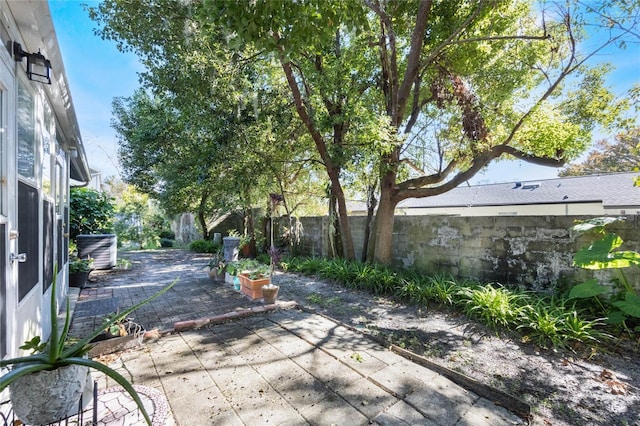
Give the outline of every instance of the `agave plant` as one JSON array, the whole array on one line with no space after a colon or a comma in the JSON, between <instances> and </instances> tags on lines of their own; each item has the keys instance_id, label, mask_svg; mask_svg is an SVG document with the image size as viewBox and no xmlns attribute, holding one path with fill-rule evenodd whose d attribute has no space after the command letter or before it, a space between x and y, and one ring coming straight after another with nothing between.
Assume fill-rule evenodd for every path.
<instances>
[{"instance_id":1,"label":"agave plant","mask_svg":"<svg viewBox=\"0 0 640 426\"><path fill-rule=\"evenodd\" d=\"M175 285L177 279L173 282L145 300L104 321L100 327L78 340L72 339L68 335L71 319L68 297L66 304L66 313L65 320L62 330L60 330L57 319L56 284L57 268L54 268L54 278L52 286L50 306L51 314L51 328L50 339L43 343L39 335L24 344L21 349L34 351L31 355L2 360L0 360L0 367L12 367L10 371L0 377L0 392L18 379L45 370L51 370L70 365L86 366L101 372L111 378L126 390L136 403L148 424L152 424L150 417L146 411L140 398L133 386L120 374L102 363L87 358L86 355L92 347L91 340L116 323L122 320L138 308L165 293Z\"/></svg>"}]
</instances>

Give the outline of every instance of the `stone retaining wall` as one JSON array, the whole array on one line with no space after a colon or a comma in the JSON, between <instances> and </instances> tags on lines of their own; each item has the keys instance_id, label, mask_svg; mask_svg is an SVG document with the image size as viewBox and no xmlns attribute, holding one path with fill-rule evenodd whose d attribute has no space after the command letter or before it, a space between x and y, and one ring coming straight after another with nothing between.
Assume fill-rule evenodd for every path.
<instances>
[{"instance_id":1,"label":"stone retaining wall","mask_svg":"<svg viewBox=\"0 0 640 426\"><path fill-rule=\"evenodd\" d=\"M395 220L394 233L393 264L397 266L412 267L428 273L445 272L461 278L477 279L483 282L495 282L541 292L547 292L593 276L598 278L604 283L610 281L613 274L609 271L587 271L571 266L573 257L577 250L591 241L585 236L575 236L570 230L575 220L587 218L583 216L506 216L484 217L398 216ZM328 228L326 218L322 217L301 218L305 230L300 249L304 254L318 256L327 255ZM631 216L626 221L610 228L626 241L620 249L640 251L640 216ZM365 217L350 217L357 259L361 257ZM629 268L624 272L640 290L640 268Z\"/></svg>"}]
</instances>

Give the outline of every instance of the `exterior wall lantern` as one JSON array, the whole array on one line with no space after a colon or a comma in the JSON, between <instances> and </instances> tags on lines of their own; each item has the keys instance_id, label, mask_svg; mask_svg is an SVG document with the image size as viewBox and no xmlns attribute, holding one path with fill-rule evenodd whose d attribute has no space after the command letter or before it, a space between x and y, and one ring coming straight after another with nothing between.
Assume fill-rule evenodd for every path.
<instances>
[{"instance_id":1,"label":"exterior wall lantern","mask_svg":"<svg viewBox=\"0 0 640 426\"><path fill-rule=\"evenodd\" d=\"M30 53L23 51L21 46L18 42L13 42L13 51L15 62L21 62L25 56L27 59L27 75L30 80L48 84L51 84L50 72L51 70L51 62L43 56L40 52L36 53Z\"/></svg>"}]
</instances>

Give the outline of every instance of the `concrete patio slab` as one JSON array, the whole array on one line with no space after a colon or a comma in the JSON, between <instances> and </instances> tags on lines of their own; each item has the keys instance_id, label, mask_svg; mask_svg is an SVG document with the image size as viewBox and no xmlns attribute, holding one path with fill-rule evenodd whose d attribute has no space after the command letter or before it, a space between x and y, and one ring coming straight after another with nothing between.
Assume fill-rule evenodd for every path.
<instances>
[{"instance_id":1,"label":"concrete patio slab","mask_svg":"<svg viewBox=\"0 0 640 426\"><path fill-rule=\"evenodd\" d=\"M242 425L301 424L324 425L339 424L358 425L372 424L387 425L410 424L437 425L502 425L525 424L521 418L460 386L429 369L413 363L368 338L359 332L322 316L296 309L268 311L260 308L260 302L250 301L223 283L214 283L197 275L194 265L182 266L168 258L151 270L162 282L170 282L174 276L181 275L181 285L150 304L141 319L147 329L156 327L163 331L159 339L147 341L140 348L103 359L136 384L156 389L166 397L175 425ZM144 281L122 280L110 289L120 308L122 302L135 303L157 290L159 282L144 274ZM206 320L212 318L226 318L228 312L245 312L224 323ZM83 328L83 316L73 318L75 331ZM100 376L100 388L115 386L110 380ZM82 292L78 303L91 300L91 294ZM93 292L104 297L108 292Z\"/></svg>"}]
</instances>

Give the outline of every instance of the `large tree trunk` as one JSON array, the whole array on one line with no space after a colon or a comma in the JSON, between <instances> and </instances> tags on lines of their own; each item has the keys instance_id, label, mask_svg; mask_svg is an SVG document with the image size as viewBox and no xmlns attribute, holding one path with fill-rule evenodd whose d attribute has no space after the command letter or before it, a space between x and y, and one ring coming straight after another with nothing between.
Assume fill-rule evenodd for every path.
<instances>
[{"instance_id":1,"label":"large tree trunk","mask_svg":"<svg viewBox=\"0 0 640 426\"><path fill-rule=\"evenodd\" d=\"M365 225L364 234L364 239L363 243L361 261L366 262L369 258L369 244L371 233L371 225L373 220L374 214L375 209L377 204L377 200L375 195L376 189L376 185L372 184L368 186L367 203L367 217Z\"/></svg>"},{"instance_id":2,"label":"large tree trunk","mask_svg":"<svg viewBox=\"0 0 640 426\"><path fill-rule=\"evenodd\" d=\"M387 265L391 263L392 256L394 216L395 208L398 202L395 195L396 191L394 183L396 174L392 171L387 171L383 176L381 180L380 199L376 216L375 223L376 230L375 237L375 242L374 261Z\"/></svg>"},{"instance_id":3,"label":"large tree trunk","mask_svg":"<svg viewBox=\"0 0 640 426\"><path fill-rule=\"evenodd\" d=\"M337 258L343 255L342 239L341 237L339 216L337 212L336 201L335 196L331 193L329 197L328 214L328 235L327 235L329 244L328 245L327 258Z\"/></svg>"},{"instance_id":4,"label":"large tree trunk","mask_svg":"<svg viewBox=\"0 0 640 426\"><path fill-rule=\"evenodd\" d=\"M355 253L348 215L347 216L347 211L345 199L340 183L337 181L338 188L336 190L332 181L332 193L336 198L338 209L338 216L340 228L340 238L342 242L342 256L347 259L351 260L355 260Z\"/></svg>"},{"instance_id":5,"label":"large tree trunk","mask_svg":"<svg viewBox=\"0 0 640 426\"><path fill-rule=\"evenodd\" d=\"M396 204L392 202L391 198L383 191L381 195L380 203L377 211L375 224L376 228L375 239L375 248L374 261L387 265L391 263L392 254L393 238L394 212Z\"/></svg>"},{"instance_id":6,"label":"large tree trunk","mask_svg":"<svg viewBox=\"0 0 640 426\"><path fill-rule=\"evenodd\" d=\"M208 197L208 193L206 191L202 193L200 201L198 208L197 215L198 221L202 230L203 239L208 240L210 236L206 218L206 202Z\"/></svg>"}]
</instances>

